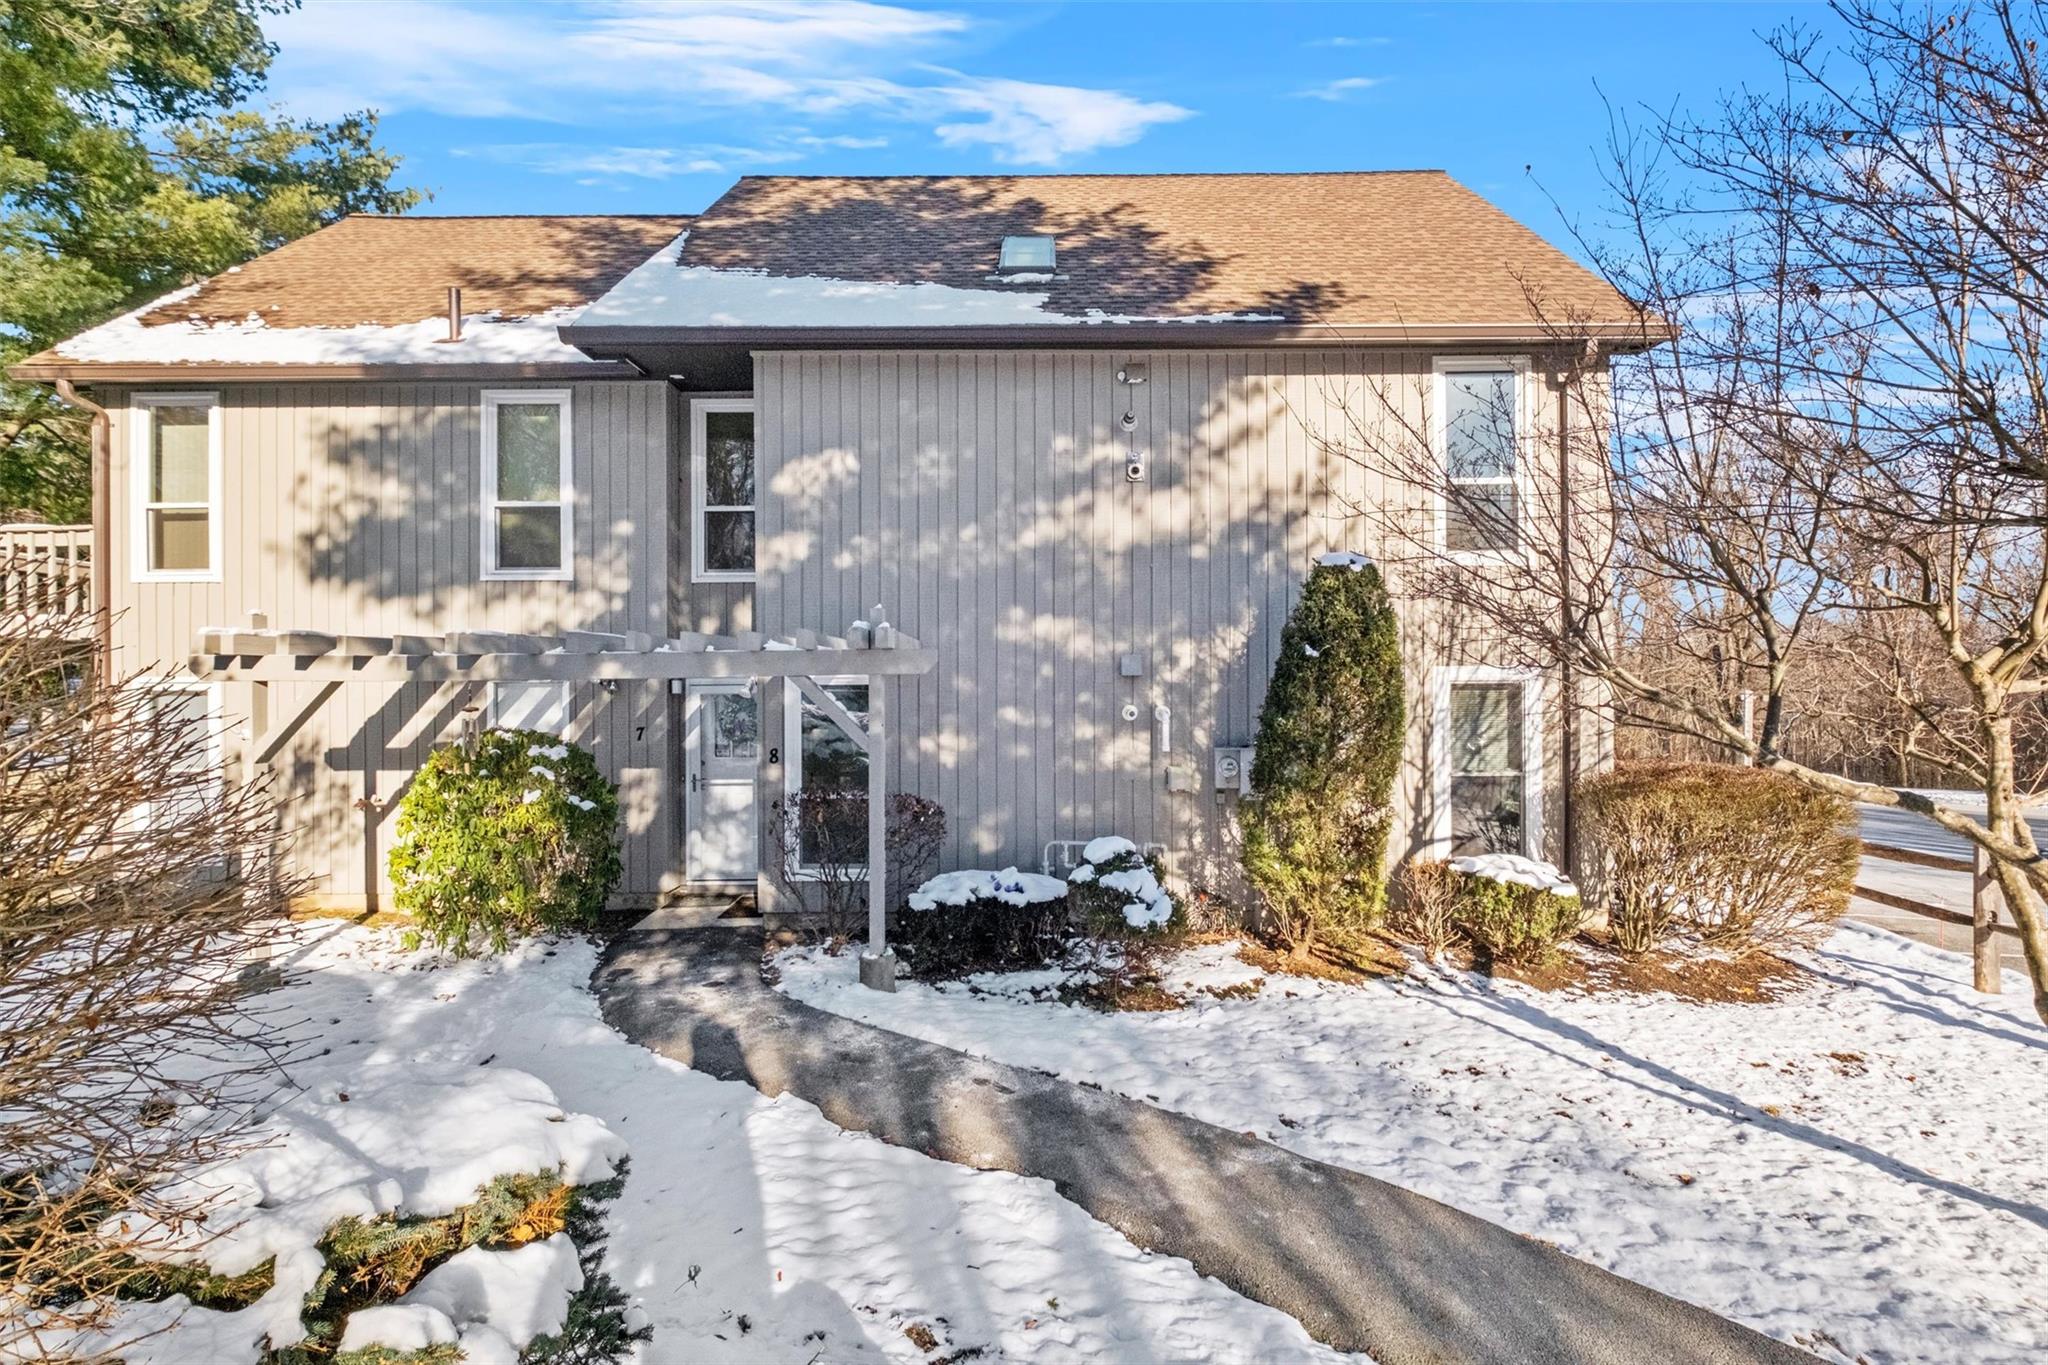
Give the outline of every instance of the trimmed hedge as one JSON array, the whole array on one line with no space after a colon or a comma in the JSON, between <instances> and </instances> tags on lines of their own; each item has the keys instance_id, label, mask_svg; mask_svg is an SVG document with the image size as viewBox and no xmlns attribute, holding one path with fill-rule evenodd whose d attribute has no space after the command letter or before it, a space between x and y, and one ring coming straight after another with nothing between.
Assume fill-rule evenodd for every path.
<instances>
[{"instance_id":1,"label":"trimmed hedge","mask_svg":"<svg viewBox=\"0 0 2048 1365\"><path fill-rule=\"evenodd\" d=\"M1548 959L1560 944L1574 935L1583 921L1584 909L1579 898L1531 886L1453 870L1448 873L1453 880L1452 920L1473 945L1492 960L1511 963L1539 963Z\"/></svg>"},{"instance_id":2,"label":"trimmed hedge","mask_svg":"<svg viewBox=\"0 0 2048 1365\"><path fill-rule=\"evenodd\" d=\"M943 874L928 881L908 898L907 908L900 917L896 948L913 976L926 982L985 972L1046 966L1063 959L1075 932L1073 908L1062 882L1009 868L1001 872L963 871Z\"/></svg>"},{"instance_id":3,"label":"trimmed hedge","mask_svg":"<svg viewBox=\"0 0 2048 1365\"><path fill-rule=\"evenodd\" d=\"M1684 941L1741 951L1810 942L1843 914L1852 891L1861 850L1849 802L1765 769L1728 764L1630 764L1581 783L1578 792L1595 891L1608 910L1610 929L1621 950L1638 955Z\"/></svg>"},{"instance_id":4,"label":"trimmed hedge","mask_svg":"<svg viewBox=\"0 0 2048 1365\"><path fill-rule=\"evenodd\" d=\"M465 744L438 749L429 757L400 804L395 843L389 858L396 907L413 918L417 934L458 955L471 955L483 945L502 953L516 935L592 925L621 876L616 791L585 749L539 731L492 729Z\"/></svg>"}]
</instances>

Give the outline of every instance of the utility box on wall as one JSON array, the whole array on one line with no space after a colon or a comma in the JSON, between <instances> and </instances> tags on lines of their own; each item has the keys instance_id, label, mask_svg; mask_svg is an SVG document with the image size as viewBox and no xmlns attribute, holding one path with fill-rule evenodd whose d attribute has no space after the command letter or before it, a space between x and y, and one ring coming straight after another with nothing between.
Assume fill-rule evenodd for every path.
<instances>
[{"instance_id":1,"label":"utility box on wall","mask_svg":"<svg viewBox=\"0 0 2048 1365\"><path fill-rule=\"evenodd\" d=\"M1255 750L1253 746L1219 747L1214 750L1213 785L1219 791L1235 790L1241 795L1248 795Z\"/></svg>"}]
</instances>

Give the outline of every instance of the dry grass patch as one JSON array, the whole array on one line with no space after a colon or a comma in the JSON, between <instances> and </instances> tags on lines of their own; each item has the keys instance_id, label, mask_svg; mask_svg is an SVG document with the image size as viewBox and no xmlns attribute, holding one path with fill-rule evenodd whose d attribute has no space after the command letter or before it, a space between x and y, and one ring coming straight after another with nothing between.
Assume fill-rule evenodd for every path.
<instances>
[{"instance_id":1,"label":"dry grass patch","mask_svg":"<svg viewBox=\"0 0 2048 1365\"><path fill-rule=\"evenodd\" d=\"M1409 957L1392 941L1374 932L1345 943L1317 941L1304 952L1278 950L1268 945L1246 941L1239 946L1237 954L1242 961L1269 974L1297 976L1349 984L1406 974L1412 965Z\"/></svg>"},{"instance_id":2,"label":"dry grass patch","mask_svg":"<svg viewBox=\"0 0 2048 1365\"><path fill-rule=\"evenodd\" d=\"M1798 964L1762 951L1729 958L1654 952L1632 957L1622 953L1596 935L1587 932L1569 943L1568 950L1541 964L1493 963L1484 968L1469 964L1471 969L1499 979L1513 980L1542 991L1615 992L1629 994L1663 994L1700 1003L1762 1003L1772 1001L1800 985L1810 973Z\"/></svg>"}]
</instances>

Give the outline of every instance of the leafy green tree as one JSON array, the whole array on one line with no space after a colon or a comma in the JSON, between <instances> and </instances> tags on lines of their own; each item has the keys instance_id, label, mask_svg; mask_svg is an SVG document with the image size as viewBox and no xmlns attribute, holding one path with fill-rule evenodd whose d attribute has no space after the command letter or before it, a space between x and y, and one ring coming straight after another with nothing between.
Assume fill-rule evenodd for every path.
<instances>
[{"instance_id":1,"label":"leafy green tree","mask_svg":"<svg viewBox=\"0 0 2048 1365\"><path fill-rule=\"evenodd\" d=\"M422 192L392 185L399 159L375 145L376 116L365 111L330 123L271 118L241 106L260 89L273 51L261 33L261 16L291 7L285 0L0 0L0 368L143 301L248 259L351 212L403 212L424 200ZM0 512L81 521L88 511L85 420L40 386L0 381Z\"/></svg>"},{"instance_id":2,"label":"leafy green tree","mask_svg":"<svg viewBox=\"0 0 2048 1365\"><path fill-rule=\"evenodd\" d=\"M1348 557L1315 567L1280 639L1279 654L1262 709L1250 799L1243 804L1243 863L1249 881L1263 897L1275 930L1301 952L1321 934L1349 934L1377 924L1386 909L1385 867L1392 792L1401 756L1405 708L1396 618L1377 567Z\"/></svg>"}]
</instances>

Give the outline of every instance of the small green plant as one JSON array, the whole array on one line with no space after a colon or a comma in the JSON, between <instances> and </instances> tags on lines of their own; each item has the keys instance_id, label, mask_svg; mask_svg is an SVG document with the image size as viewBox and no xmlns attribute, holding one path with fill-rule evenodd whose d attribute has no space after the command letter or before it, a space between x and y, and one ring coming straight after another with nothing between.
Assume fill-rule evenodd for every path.
<instances>
[{"instance_id":1,"label":"small green plant","mask_svg":"<svg viewBox=\"0 0 2048 1365\"><path fill-rule=\"evenodd\" d=\"M1452 915L1458 929L1490 960L1529 965L1547 960L1559 945L1578 931L1584 912L1578 896L1470 872L1452 870L1455 890Z\"/></svg>"},{"instance_id":2,"label":"small green plant","mask_svg":"<svg viewBox=\"0 0 2048 1365\"><path fill-rule=\"evenodd\" d=\"M1403 678L1395 615L1378 569L1357 556L1328 556L1311 573L1282 635L1261 715L1250 797L1242 806L1244 870L1264 902L1275 934L1301 952L1321 933L1354 933L1377 924L1385 911L1385 869L1393 786L1405 738Z\"/></svg>"},{"instance_id":3,"label":"small green plant","mask_svg":"<svg viewBox=\"0 0 2048 1365\"><path fill-rule=\"evenodd\" d=\"M462 956L488 948L503 952L515 936L592 924L620 877L616 790L585 749L534 730L494 730L431 754L401 803L390 867L397 908L412 917L417 935Z\"/></svg>"}]
</instances>

